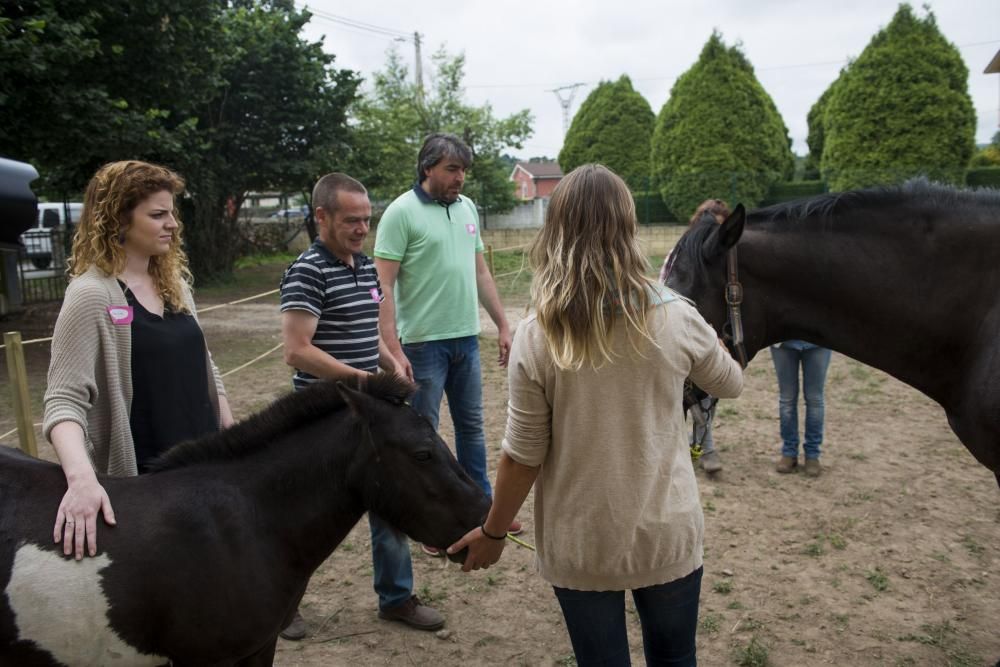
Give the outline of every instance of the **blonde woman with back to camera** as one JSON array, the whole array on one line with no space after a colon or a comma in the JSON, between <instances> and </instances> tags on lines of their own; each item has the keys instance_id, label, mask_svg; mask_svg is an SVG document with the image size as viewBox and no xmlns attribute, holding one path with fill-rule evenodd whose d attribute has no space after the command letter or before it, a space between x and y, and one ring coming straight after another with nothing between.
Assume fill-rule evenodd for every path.
<instances>
[{"instance_id":1,"label":"blonde woman with back to camera","mask_svg":"<svg viewBox=\"0 0 1000 667\"><path fill-rule=\"evenodd\" d=\"M233 420L218 370L212 361L195 314L186 255L183 250L175 200L185 183L170 169L139 161L120 161L101 166L87 186L81 218L75 234L69 266L70 280L54 331L44 408L43 432L54 447L67 480L67 490L56 513L53 537L67 556L97 555L97 516L112 526L115 522L112 502L96 475L135 475L144 472L147 464L172 445L230 426Z\"/></svg>"},{"instance_id":2,"label":"blonde woman with back to camera","mask_svg":"<svg viewBox=\"0 0 1000 667\"><path fill-rule=\"evenodd\" d=\"M719 343L716 334L690 303L645 276L649 267L639 245L634 201L623 180L602 165L584 165L570 172L554 190L544 225L531 249L533 313L521 322L514 337L509 366L509 412L491 511L483 523L448 550L470 549L463 570L487 568L502 556L504 531L533 486L538 572L555 588L578 665L630 665L623 592L631 589L642 626L644 652L648 664L695 665L695 636L702 569L703 520L682 409L683 382L688 376L715 396L736 397L742 389L742 370Z\"/></svg>"}]
</instances>

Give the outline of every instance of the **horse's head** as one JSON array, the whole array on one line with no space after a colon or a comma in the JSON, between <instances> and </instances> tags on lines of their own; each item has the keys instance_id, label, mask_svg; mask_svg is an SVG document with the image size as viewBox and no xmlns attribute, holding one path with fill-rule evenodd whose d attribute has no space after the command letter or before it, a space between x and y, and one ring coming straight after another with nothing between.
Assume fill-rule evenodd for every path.
<instances>
[{"instance_id":1,"label":"horse's head","mask_svg":"<svg viewBox=\"0 0 1000 667\"><path fill-rule=\"evenodd\" d=\"M391 397L374 395L378 390L358 391L338 383L339 391L358 422L360 434L348 478L367 508L415 540L439 548L448 547L484 520L490 506L490 500L465 472L427 419L417 414L404 400L408 392ZM452 557L456 561L464 561L465 551Z\"/></svg>"},{"instance_id":2,"label":"horse's head","mask_svg":"<svg viewBox=\"0 0 1000 667\"><path fill-rule=\"evenodd\" d=\"M688 230L678 241L668 261L666 283L671 289L693 301L700 312L721 336L724 332L727 321L726 292L726 253L740 241L746 217L744 206L740 203L720 225L711 215L705 215Z\"/></svg>"}]
</instances>

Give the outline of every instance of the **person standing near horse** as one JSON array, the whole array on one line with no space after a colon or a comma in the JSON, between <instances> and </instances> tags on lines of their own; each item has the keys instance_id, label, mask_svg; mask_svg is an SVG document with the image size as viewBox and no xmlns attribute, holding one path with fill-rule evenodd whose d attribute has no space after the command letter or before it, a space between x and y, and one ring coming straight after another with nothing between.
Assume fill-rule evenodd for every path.
<instances>
[{"instance_id":1,"label":"person standing near horse","mask_svg":"<svg viewBox=\"0 0 1000 667\"><path fill-rule=\"evenodd\" d=\"M776 466L778 473L792 473L798 469L798 457L800 440L798 420L799 368L802 373L802 389L806 410L803 446L805 457L804 470L807 476L816 477L821 474L820 454L823 440L825 411L824 388L827 371L831 358L831 350L800 340L790 340L771 346L770 350L778 381L779 395L780 434L782 441L782 454Z\"/></svg>"},{"instance_id":2,"label":"person standing near horse","mask_svg":"<svg viewBox=\"0 0 1000 667\"><path fill-rule=\"evenodd\" d=\"M441 133L427 136L418 154L416 184L389 205L378 224L375 248L375 263L386 296L379 319L387 346L419 388L411 401L414 408L438 428L441 398L446 394L454 426L456 457L468 474L491 496L487 468L478 336L480 329L478 302L482 303L498 330L499 366L506 367L512 335L492 276L484 259L478 212L473 201L460 193L473 158L471 149L456 136ZM521 524L513 518L508 530L515 535L521 532ZM424 552L442 557L441 551L424 545Z\"/></svg>"},{"instance_id":3,"label":"person standing near horse","mask_svg":"<svg viewBox=\"0 0 1000 667\"><path fill-rule=\"evenodd\" d=\"M97 517L101 514L109 525L116 523L111 501L95 473L120 476L142 474L150 462L173 445L229 426L234 422L221 378L210 356L195 311L186 256L174 199L184 189L183 179L165 167L138 161L119 161L102 166L88 183L68 265L71 278L55 325L44 405L43 435L52 443L66 477L68 488L58 508L53 535L55 543L62 542L64 555L97 555Z\"/></svg>"},{"instance_id":4,"label":"person standing near horse","mask_svg":"<svg viewBox=\"0 0 1000 667\"><path fill-rule=\"evenodd\" d=\"M685 377L716 396L735 397L743 390L742 371L692 304L646 277L647 264L638 241L634 199L623 180L601 165L584 165L569 173L554 189L543 227L531 248L533 313L521 322L514 337L509 369L509 409L492 507L484 523L447 549L450 554L469 547L463 571L488 567L501 558L505 529L534 485L537 567L555 590L579 665L629 664L629 650L625 619L624 590L632 590L643 631L647 664L693 665L702 569L704 523L681 405ZM656 403L641 399L656 395Z\"/></svg>"},{"instance_id":5,"label":"person standing near horse","mask_svg":"<svg viewBox=\"0 0 1000 667\"><path fill-rule=\"evenodd\" d=\"M315 242L294 261L284 274L281 284L282 335L285 362L296 369L292 384L297 391L320 379L342 380L349 384L362 383L381 367L389 372L405 376L405 371L388 350L379 334L379 313L383 295L373 262L361 250L370 229L371 207L366 188L358 181L342 173L331 173L321 178L314 187L312 200L318 236ZM375 590L379 598L379 618L397 620L422 630L436 630L444 624L442 616L413 595L413 573L407 537L378 517L369 513ZM306 636L306 626L297 610L291 622L280 634L286 639L297 640Z\"/></svg>"},{"instance_id":6,"label":"person standing near horse","mask_svg":"<svg viewBox=\"0 0 1000 667\"><path fill-rule=\"evenodd\" d=\"M713 423L716 412L717 399L707 395L698 401L701 417L701 421L692 415L692 432L689 440L692 447L700 447L699 465L707 474L712 475L719 473L722 469L722 463L714 442ZM689 220L689 227L695 224L706 213L710 213L715 219L719 225L729 216L731 212L728 206L722 199L707 199L700 204ZM659 282L665 284L668 273L670 257L669 253L665 258L659 274Z\"/></svg>"}]
</instances>

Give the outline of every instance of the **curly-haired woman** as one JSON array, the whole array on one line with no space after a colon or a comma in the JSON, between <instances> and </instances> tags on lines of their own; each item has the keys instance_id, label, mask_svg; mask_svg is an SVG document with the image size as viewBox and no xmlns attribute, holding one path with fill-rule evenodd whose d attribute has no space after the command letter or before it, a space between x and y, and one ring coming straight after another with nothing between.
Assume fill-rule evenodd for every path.
<instances>
[{"instance_id":1,"label":"curly-haired woman","mask_svg":"<svg viewBox=\"0 0 1000 667\"><path fill-rule=\"evenodd\" d=\"M58 508L53 535L67 556L97 555L97 518L101 513L108 524L115 524L111 501L96 474L135 475L144 471L147 463L175 443L229 426L233 420L219 373L210 356L195 313L186 256L181 245L181 225L176 213L175 196L183 190L183 179L167 168L139 161L118 161L101 167L88 184L69 262L70 282L55 326L45 399L43 432L57 453L69 487Z\"/></svg>"}]
</instances>

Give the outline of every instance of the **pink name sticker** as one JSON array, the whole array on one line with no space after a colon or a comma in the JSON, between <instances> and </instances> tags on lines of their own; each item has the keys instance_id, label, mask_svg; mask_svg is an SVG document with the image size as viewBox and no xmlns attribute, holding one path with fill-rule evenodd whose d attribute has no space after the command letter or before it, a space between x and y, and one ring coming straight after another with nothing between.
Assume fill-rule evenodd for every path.
<instances>
[{"instance_id":1,"label":"pink name sticker","mask_svg":"<svg viewBox=\"0 0 1000 667\"><path fill-rule=\"evenodd\" d=\"M475 234L476 232L476 225L472 223L468 223L466 226L467 232L470 234Z\"/></svg>"},{"instance_id":2,"label":"pink name sticker","mask_svg":"<svg viewBox=\"0 0 1000 667\"><path fill-rule=\"evenodd\" d=\"M382 297L380 293L378 288L372 287L370 290L371 297L374 302L379 303L382 301Z\"/></svg>"},{"instance_id":3,"label":"pink name sticker","mask_svg":"<svg viewBox=\"0 0 1000 667\"><path fill-rule=\"evenodd\" d=\"M133 310L131 306L107 306L107 311L112 321L116 325L129 325L133 320Z\"/></svg>"}]
</instances>

